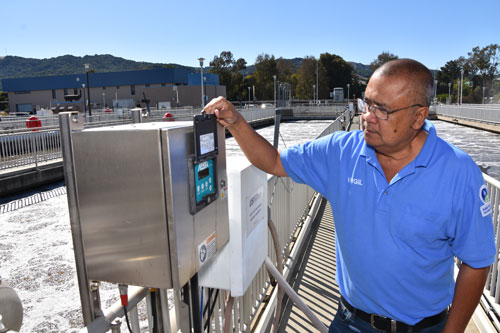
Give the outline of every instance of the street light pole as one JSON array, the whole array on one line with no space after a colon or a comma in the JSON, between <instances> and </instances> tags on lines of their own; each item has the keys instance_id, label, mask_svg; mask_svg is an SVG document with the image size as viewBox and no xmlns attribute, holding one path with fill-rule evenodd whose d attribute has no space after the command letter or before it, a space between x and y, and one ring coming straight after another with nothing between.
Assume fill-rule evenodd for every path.
<instances>
[{"instance_id":1,"label":"street light pole","mask_svg":"<svg viewBox=\"0 0 500 333\"><path fill-rule=\"evenodd\" d=\"M451 104L451 82L448 83L449 89L449 93L448 104Z\"/></svg>"},{"instance_id":2,"label":"street light pole","mask_svg":"<svg viewBox=\"0 0 500 333\"><path fill-rule=\"evenodd\" d=\"M203 62L205 59L201 57L201 58L198 59L200 64L200 70L201 78L200 82L201 86L201 97L202 99L201 104L203 109L205 105L204 102L204 89L203 72Z\"/></svg>"},{"instance_id":3,"label":"street light pole","mask_svg":"<svg viewBox=\"0 0 500 333\"><path fill-rule=\"evenodd\" d=\"M84 84L82 84L82 86L84 94L84 106L85 116L87 112L87 101L85 87L87 86Z\"/></svg>"},{"instance_id":4,"label":"street light pole","mask_svg":"<svg viewBox=\"0 0 500 333\"><path fill-rule=\"evenodd\" d=\"M438 81L436 80L434 80L434 91L435 89L434 93L434 97L436 100L437 96L437 85Z\"/></svg>"},{"instance_id":5,"label":"street light pole","mask_svg":"<svg viewBox=\"0 0 500 333\"><path fill-rule=\"evenodd\" d=\"M316 63L317 67L316 65L316 98L318 102L319 100L319 69L318 71L319 63L319 58L318 61ZM316 103L317 105L317 102Z\"/></svg>"},{"instance_id":6,"label":"street light pole","mask_svg":"<svg viewBox=\"0 0 500 333\"><path fill-rule=\"evenodd\" d=\"M485 94L485 88L483 85L482 89L483 91L482 104L484 104Z\"/></svg>"},{"instance_id":7,"label":"street light pole","mask_svg":"<svg viewBox=\"0 0 500 333\"><path fill-rule=\"evenodd\" d=\"M273 75L274 85L274 91L273 89L274 95L274 106L276 109L276 80L277 76L275 75Z\"/></svg>"},{"instance_id":8,"label":"street light pole","mask_svg":"<svg viewBox=\"0 0 500 333\"><path fill-rule=\"evenodd\" d=\"M350 85L348 82L347 87L347 103L349 106L349 100L350 92L349 94L350 89Z\"/></svg>"},{"instance_id":9,"label":"street light pole","mask_svg":"<svg viewBox=\"0 0 500 333\"><path fill-rule=\"evenodd\" d=\"M250 106L250 92L251 88L249 85L248 90L248 103L247 108L251 107Z\"/></svg>"},{"instance_id":10,"label":"street light pole","mask_svg":"<svg viewBox=\"0 0 500 333\"><path fill-rule=\"evenodd\" d=\"M86 75L86 81L88 100L87 99L88 106L89 116L92 116L91 111L90 91L89 78L90 64L85 64L84 67L85 67Z\"/></svg>"},{"instance_id":11,"label":"street light pole","mask_svg":"<svg viewBox=\"0 0 500 333\"><path fill-rule=\"evenodd\" d=\"M462 105L463 95L463 77L464 71L462 67L461 72L461 76L460 93L460 105Z\"/></svg>"},{"instance_id":12,"label":"street light pole","mask_svg":"<svg viewBox=\"0 0 500 333\"><path fill-rule=\"evenodd\" d=\"M316 85L313 84L313 101L315 105L316 103Z\"/></svg>"},{"instance_id":13,"label":"street light pole","mask_svg":"<svg viewBox=\"0 0 500 333\"><path fill-rule=\"evenodd\" d=\"M103 97L103 109L106 107L105 104L106 106L105 101L105 92L102 93Z\"/></svg>"}]
</instances>

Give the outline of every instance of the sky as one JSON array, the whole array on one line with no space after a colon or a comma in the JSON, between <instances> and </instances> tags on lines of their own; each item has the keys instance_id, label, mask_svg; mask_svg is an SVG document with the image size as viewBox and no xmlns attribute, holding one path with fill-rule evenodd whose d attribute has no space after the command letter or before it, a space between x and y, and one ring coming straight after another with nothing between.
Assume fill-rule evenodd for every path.
<instances>
[{"instance_id":1,"label":"sky","mask_svg":"<svg viewBox=\"0 0 500 333\"><path fill-rule=\"evenodd\" d=\"M202 1L198 0L143 0L139 1L113 0L60 1L56 0L3 0L2 5L2 43L0 47L0 56L10 55L41 59L69 54L77 56L101 54L109 54L131 60L159 63L175 63L188 66L199 66L198 57L206 58L205 65L223 51L231 51L235 59L244 58L248 65L254 64L258 55L265 53L276 57L291 58L309 56L317 57L324 52L341 56L344 60L369 64L384 50L402 57L416 59L431 69L438 69L448 61L464 56L476 46L483 47L493 43L500 43L500 0L365 0L359 1L317 0L300 1L256 0L251 1L225 0Z\"/></svg>"}]
</instances>

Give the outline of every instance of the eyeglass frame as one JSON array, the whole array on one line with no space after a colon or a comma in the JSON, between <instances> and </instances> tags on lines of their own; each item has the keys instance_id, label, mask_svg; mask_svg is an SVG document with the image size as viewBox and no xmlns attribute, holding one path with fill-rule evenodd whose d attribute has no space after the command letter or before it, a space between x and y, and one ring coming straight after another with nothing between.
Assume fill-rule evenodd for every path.
<instances>
[{"instance_id":1,"label":"eyeglass frame","mask_svg":"<svg viewBox=\"0 0 500 333\"><path fill-rule=\"evenodd\" d=\"M413 104L413 105L393 110L387 110L384 108L371 103L371 105L363 99L359 98L358 99L358 108L362 110L360 111L363 113L369 112L368 111L373 113L377 119L382 120L388 120L390 114L406 109L418 106L419 107L423 107L423 105L419 104ZM371 110L375 109L382 112L386 115L386 118L381 118L377 116L375 112ZM364 105L368 105L367 109L366 111Z\"/></svg>"}]
</instances>

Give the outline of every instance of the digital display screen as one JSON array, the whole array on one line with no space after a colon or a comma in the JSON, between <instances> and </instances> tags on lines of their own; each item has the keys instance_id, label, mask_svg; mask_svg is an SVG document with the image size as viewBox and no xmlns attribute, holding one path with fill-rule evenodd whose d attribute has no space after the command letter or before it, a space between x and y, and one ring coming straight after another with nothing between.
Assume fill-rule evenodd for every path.
<instances>
[{"instance_id":1,"label":"digital display screen","mask_svg":"<svg viewBox=\"0 0 500 333\"><path fill-rule=\"evenodd\" d=\"M198 179L200 180L209 176L209 168L206 168L202 170L199 170L198 175Z\"/></svg>"},{"instance_id":2,"label":"digital display screen","mask_svg":"<svg viewBox=\"0 0 500 333\"><path fill-rule=\"evenodd\" d=\"M204 155L210 152L214 151L215 147L214 133L208 133L206 134L200 135L200 151L201 155Z\"/></svg>"}]
</instances>

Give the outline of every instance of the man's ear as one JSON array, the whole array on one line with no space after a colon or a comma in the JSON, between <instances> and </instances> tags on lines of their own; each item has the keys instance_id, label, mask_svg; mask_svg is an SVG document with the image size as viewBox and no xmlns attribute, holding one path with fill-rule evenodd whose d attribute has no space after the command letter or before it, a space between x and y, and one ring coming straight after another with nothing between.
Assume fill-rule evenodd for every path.
<instances>
[{"instance_id":1,"label":"man's ear","mask_svg":"<svg viewBox=\"0 0 500 333\"><path fill-rule=\"evenodd\" d=\"M415 120L413 124L414 128L416 129L420 129L423 125L427 117L429 112L429 108L427 106L423 106L418 108L415 113Z\"/></svg>"}]
</instances>

